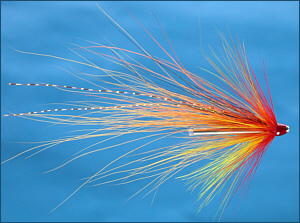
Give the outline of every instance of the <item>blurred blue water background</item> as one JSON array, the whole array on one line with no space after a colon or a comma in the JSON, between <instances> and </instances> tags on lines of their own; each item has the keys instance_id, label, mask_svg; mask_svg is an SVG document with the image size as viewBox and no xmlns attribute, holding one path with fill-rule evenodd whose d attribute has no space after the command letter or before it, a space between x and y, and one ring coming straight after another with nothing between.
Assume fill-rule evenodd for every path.
<instances>
[{"instance_id":1,"label":"blurred blue water background","mask_svg":"<svg viewBox=\"0 0 300 223\"><path fill-rule=\"evenodd\" d=\"M95 4L98 3L106 12L126 29L142 45L156 55L154 44L140 26L125 9L126 7L164 46L168 45L151 11L153 11L167 34L184 66L194 73L201 73L200 67L212 69L204 60L199 49L199 27L198 18L200 14L202 38L204 49L208 50L208 44L217 49L220 45L215 28L225 32L228 26L233 37L237 36L245 41L246 50L255 72L259 77L262 73L261 61L266 60L270 87L278 122L288 124L291 130L289 134L275 139L262 160L253 181L246 200L239 203L240 197L234 199L223 215L222 221L246 221L295 222L299 221L299 2L133 2L8 2L1 2L1 114L35 111L59 107L49 103L61 103L77 99L75 94L69 94L50 88L8 86L8 82L31 83L38 82L86 87L86 83L61 69L72 71L72 68L85 72L84 67L65 61L19 53L13 50L9 46L25 51L55 55L76 60L81 59L65 47L69 43L82 44L82 39L97 42L103 41L102 36L114 43L125 48L132 48L132 44L113 27ZM73 154L73 149L82 148L90 144L79 142L46 151L26 160L22 157L2 165L1 172L1 221L193 221L212 221L222 198L218 197L198 214L197 192L190 194L182 181L171 179L160 187L151 206L152 195L146 197L138 196L126 201L132 195L145 185L142 181L120 186L85 187L63 205L53 212L49 212L76 189L81 183L78 179L93 174L109 162L112 154L121 151L107 151L82 159L59 170L46 174L41 173L59 165ZM13 117L1 118L1 161L5 160L16 154L32 147L32 144L12 143L13 142L31 142L55 139L69 135L62 133L75 130L71 127L65 127ZM99 64L108 67L111 64Z\"/></svg>"}]
</instances>

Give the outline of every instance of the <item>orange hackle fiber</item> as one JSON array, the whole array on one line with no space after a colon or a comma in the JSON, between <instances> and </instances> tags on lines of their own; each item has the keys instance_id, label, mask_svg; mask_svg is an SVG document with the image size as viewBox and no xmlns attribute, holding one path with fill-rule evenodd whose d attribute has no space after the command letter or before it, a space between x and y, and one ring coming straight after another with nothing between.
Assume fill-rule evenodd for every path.
<instances>
[{"instance_id":1,"label":"orange hackle fiber","mask_svg":"<svg viewBox=\"0 0 300 223\"><path fill-rule=\"evenodd\" d=\"M266 96L258 81L247 57L244 44L238 41L236 45L231 37L229 43L223 34L219 33L222 44L222 57L218 56L212 49L214 60L203 54L215 70L214 72L202 69L218 80L220 84L212 83L202 78L200 74L194 74L184 68L171 46L174 56L167 52L151 34L141 25L149 35L167 56L168 60L163 59L153 56L143 48L117 23L101 9L107 16L139 49L141 53L115 46L97 45L76 48L93 54L127 69L128 73L105 69L86 59L82 61L76 61L51 55L23 52L24 53L56 58L80 64L100 70L115 81L105 83L111 85L111 89L103 88L99 85L94 89L81 88L48 84L21 84L11 83L11 85L23 85L48 86L71 92L80 92L91 96L95 99L90 107L85 105L74 108L58 109L16 114L12 115L58 124L93 126L97 127L87 134L49 141L21 153L3 162L5 162L30 151L35 151L31 156L56 145L72 141L97 137L108 137L114 139L120 136L139 133L147 133L148 135L88 152L81 151L81 153L55 169L59 168L83 156L116 146L121 146L139 140L145 140L144 144L131 150L111 162L92 176L86 178L83 184L60 204L56 208L66 201L82 187L92 182L96 185L111 183L123 184L139 180L150 178L150 182L137 193L151 186L149 193L156 190L164 182L186 167L204 160L208 161L204 166L184 175L177 177L186 180L190 190L200 187L199 198L201 202L199 210L206 205L221 191L225 191L223 202L220 207L224 210L231 197L239 191L244 192L248 188L260 161L275 136L282 135L288 132L288 126L277 123L268 85ZM136 154L139 150L155 141L174 135L183 139L182 143L154 149ZM139 157L131 161L110 169L111 164L131 155L135 155ZM63 111L65 110L82 110L84 114L80 115L58 114L51 114L50 111ZM132 58L138 57L153 62L158 71ZM99 146L107 138L91 146ZM115 175L113 180L104 179ZM118 175L126 173L124 177ZM105 102L105 106L100 103Z\"/></svg>"}]
</instances>

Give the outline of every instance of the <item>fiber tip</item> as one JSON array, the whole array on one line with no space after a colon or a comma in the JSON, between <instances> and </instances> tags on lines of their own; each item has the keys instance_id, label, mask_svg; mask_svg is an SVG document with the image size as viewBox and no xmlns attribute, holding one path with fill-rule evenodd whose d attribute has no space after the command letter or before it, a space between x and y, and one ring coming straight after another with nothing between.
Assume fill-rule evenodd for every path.
<instances>
[{"instance_id":1,"label":"fiber tip","mask_svg":"<svg viewBox=\"0 0 300 223\"><path fill-rule=\"evenodd\" d=\"M189 129L188 132L189 136L193 136L194 134L194 130L193 129Z\"/></svg>"}]
</instances>

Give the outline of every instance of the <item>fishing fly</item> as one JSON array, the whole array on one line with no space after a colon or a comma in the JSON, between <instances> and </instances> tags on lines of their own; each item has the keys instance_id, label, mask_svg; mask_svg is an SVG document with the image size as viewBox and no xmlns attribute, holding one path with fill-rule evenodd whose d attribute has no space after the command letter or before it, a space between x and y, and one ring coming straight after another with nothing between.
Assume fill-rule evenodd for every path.
<instances>
[{"instance_id":1,"label":"fishing fly","mask_svg":"<svg viewBox=\"0 0 300 223\"><path fill-rule=\"evenodd\" d=\"M75 45L70 49L83 60L74 60L57 56L15 50L22 53L55 58L94 69L97 74L78 73L93 78L94 82L88 81L83 76L78 77L94 85L93 89L80 86L58 85L54 83L8 83L13 86L26 86L55 88L59 90L86 96L92 100L72 102L60 108L5 115L27 118L57 125L72 125L76 127L89 127L86 133L45 142L20 153L2 162L2 164L21 156L30 157L58 145L85 139L98 138L97 142L87 147L83 148L67 161L48 172L64 167L79 158L117 147L128 147L131 143L142 142L141 146L136 146L110 162L92 175L85 178L80 186L60 203L54 210L64 203L83 187L88 185L125 184L141 180L147 181L144 187L135 193L155 194L163 183L173 177L184 180L191 191L198 191L199 211L221 192L224 194L219 210L220 218L231 199L238 192L243 193L247 191L261 160L274 138L289 133L289 126L277 122L268 83L266 71L263 72L267 90L260 84L247 56L244 43L233 39L229 33L227 39L223 33L218 32L222 50L219 54L211 47L211 56L203 52L204 57L215 70L203 69L198 73L193 73L186 69L179 59L159 21L155 18L168 43L169 51L132 15L155 44L164 54L167 59L155 56L145 48L118 23L100 7L99 8L113 25L133 43L137 50L126 49L109 42L105 44L90 42L88 46ZM110 70L81 55L77 50L93 55L100 60L119 66L120 70ZM152 147L154 143L164 139L169 140L169 145ZM188 167L194 168L188 173L180 174ZM179 139L177 144L172 143L174 138ZM209 80L203 77L205 72L210 78ZM107 141L115 143L103 146Z\"/></svg>"}]
</instances>

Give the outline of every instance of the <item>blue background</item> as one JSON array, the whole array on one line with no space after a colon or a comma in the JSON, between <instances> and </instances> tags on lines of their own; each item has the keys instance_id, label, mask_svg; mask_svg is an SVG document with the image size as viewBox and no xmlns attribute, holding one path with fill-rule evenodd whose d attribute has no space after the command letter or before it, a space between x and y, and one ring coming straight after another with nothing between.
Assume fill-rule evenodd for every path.
<instances>
[{"instance_id":1,"label":"blue background","mask_svg":"<svg viewBox=\"0 0 300 223\"><path fill-rule=\"evenodd\" d=\"M204 60L199 49L199 37L198 14L201 20L202 41L205 46L219 47L218 38L215 27L225 32L228 26L233 37L244 39L248 56L257 75L261 74L261 59L266 59L268 74L277 120L290 126L290 133L281 137L276 137L262 161L255 176L246 200L239 203L239 197L234 199L223 216L222 221L299 221L299 2L294 2L1 2L1 114L35 111L58 107L49 103L77 100L75 94L66 94L55 89L7 86L8 82L33 83L39 82L87 87L84 82L70 75L58 67L69 70L73 68L84 71L84 67L64 61L18 53L11 49L7 45L20 50L61 56L67 58L80 59L64 46L67 43L83 43L79 38L99 42L103 40L100 35L125 48L133 46L108 21L95 4L98 4L144 46L150 48L154 44L127 11L125 7L152 33L159 36L157 38L167 44L157 23L151 13L152 9L169 37L180 59L187 69L195 73L202 73L197 67L211 68ZM48 174L39 174L58 165L74 153L72 149L86 146L83 141L76 144L52 149L26 160L22 158L1 165L1 221L212 221L220 202L220 197L214 200L197 215L197 192L191 194L187 192L183 181L172 179L162 185L151 206L152 195L145 198L138 196L128 201L125 200L145 185L143 181L121 186L85 187L63 205L52 213L47 214L82 183L76 180L94 173L111 159L109 152L100 153ZM54 139L73 129L14 117L1 118L1 161L5 160L22 151L31 148L32 144L20 144L11 142L30 142Z\"/></svg>"}]
</instances>

